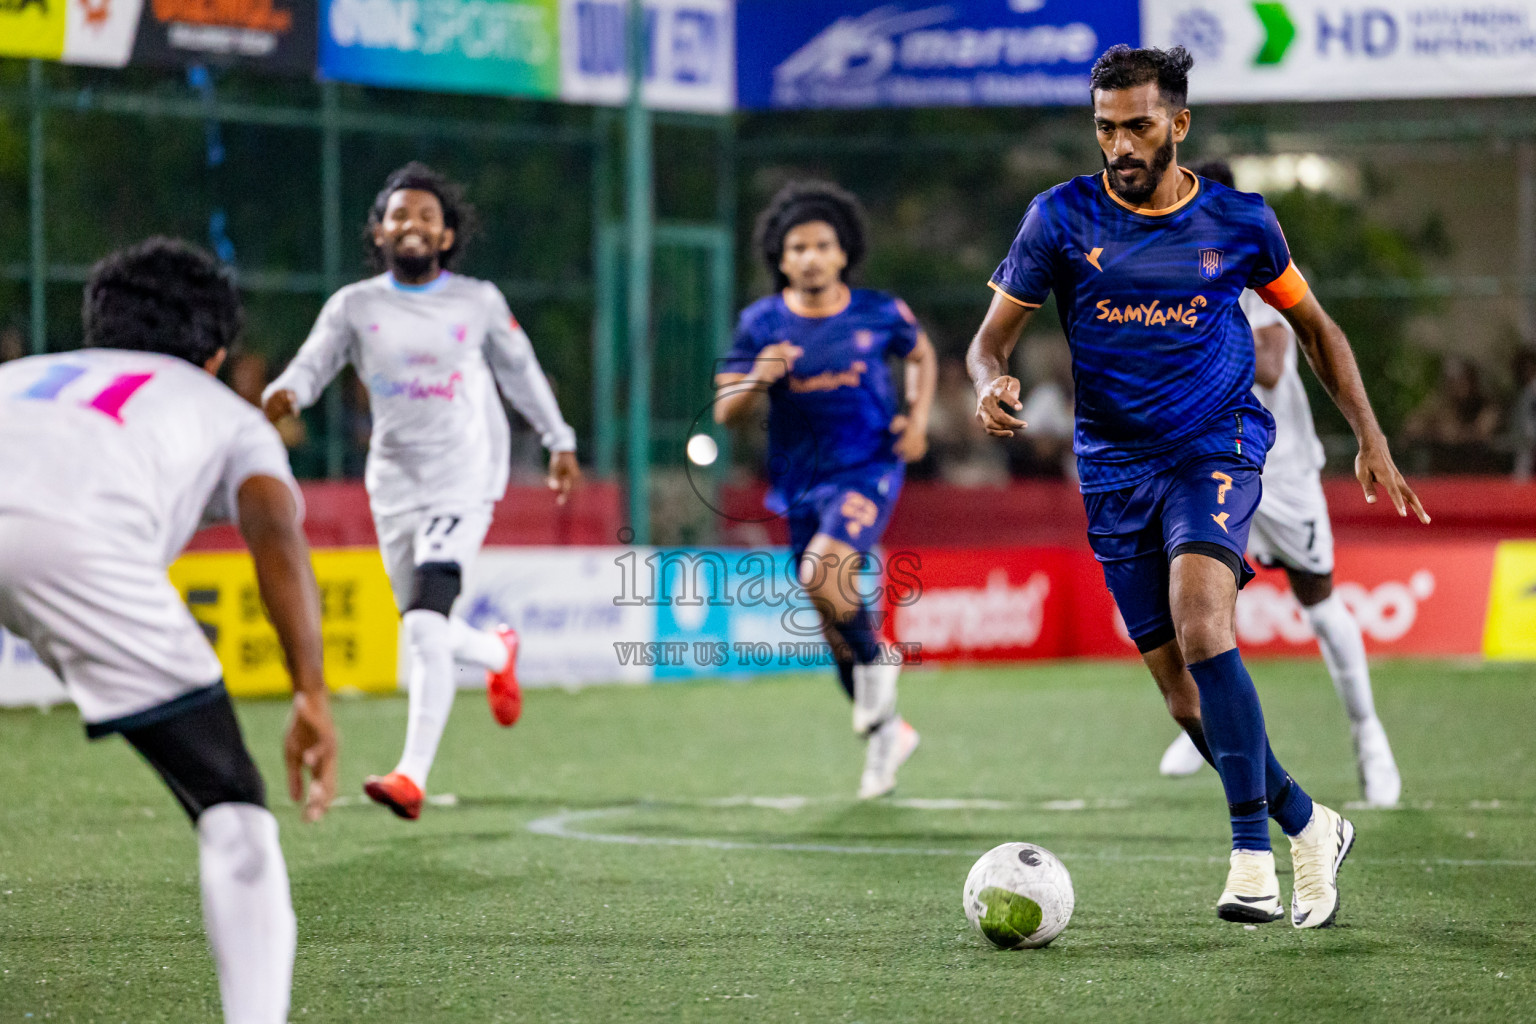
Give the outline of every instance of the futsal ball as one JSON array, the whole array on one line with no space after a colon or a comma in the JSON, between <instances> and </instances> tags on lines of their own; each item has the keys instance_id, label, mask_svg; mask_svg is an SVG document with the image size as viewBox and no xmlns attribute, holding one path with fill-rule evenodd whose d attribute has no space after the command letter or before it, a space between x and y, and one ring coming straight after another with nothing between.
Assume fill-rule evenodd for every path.
<instances>
[{"instance_id":1,"label":"futsal ball","mask_svg":"<svg viewBox=\"0 0 1536 1024\"><path fill-rule=\"evenodd\" d=\"M1031 843L1013 842L999 845L982 856L969 871L963 890L964 911L971 925L995 945L1004 949L1035 948L1047 945L1068 925L1074 906L1074 892L1068 871L1054 853Z\"/></svg>"}]
</instances>

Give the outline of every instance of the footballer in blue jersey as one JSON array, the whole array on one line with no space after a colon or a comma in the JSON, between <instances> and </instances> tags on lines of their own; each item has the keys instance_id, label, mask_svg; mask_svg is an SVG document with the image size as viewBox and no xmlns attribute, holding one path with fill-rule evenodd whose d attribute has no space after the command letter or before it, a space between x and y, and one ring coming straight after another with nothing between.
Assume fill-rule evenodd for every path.
<instances>
[{"instance_id":1,"label":"footballer in blue jersey","mask_svg":"<svg viewBox=\"0 0 1536 1024\"><path fill-rule=\"evenodd\" d=\"M716 373L715 419L732 424L756 415L760 394L768 394L768 510L786 517L800 580L819 613L845 689L853 701L853 728L868 742L859 796L867 800L893 790L896 771L918 745L918 733L895 711L899 657L881 648L871 610L864 605L859 583L900 495L905 463L923 458L937 374L936 352L904 302L881 292L850 287L847 281L862 259L865 247L862 210L853 196L826 182L791 183L777 195L757 223L757 242L777 291L743 311L733 345ZM904 413L888 362L902 360L908 408Z\"/></svg>"},{"instance_id":2,"label":"footballer in blue jersey","mask_svg":"<svg viewBox=\"0 0 1536 1024\"><path fill-rule=\"evenodd\" d=\"M1271 815L1291 839L1294 876L1290 918L1298 929L1333 924L1338 908L1337 872L1354 841L1354 825L1312 799L1287 775L1269 747L1257 693L1236 648L1235 607L1238 590L1253 574L1243 557L1274 421L1252 394L1255 358L1251 330L1238 305L1243 289L1252 288L1290 322L1313 369L1352 427L1360 446L1355 468L1368 502L1384 489L1400 514L1429 519L1394 464L1345 336L1322 309L1293 263L1276 217L1260 198L1197 177L1177 162L1177 148L1190 129L1186 79L1193 61L1180 46L1167 51L1115 46L1099 58L1090 76L1094 124L1105 168L1042 193L1029 206L1011 248L989 283L996 294L967 355L978 396L978 417L991 435L1008 436L1027 425L1011 413L1020 409L1018 380L1009 374L1008 357L1035 310L1054 293L1072 354L1076 396L1075 449L1089 522L1089 540L1119 610L1174 716L1221 775L1234 836L1229 875L1216 909L1222 919L1261 922L1283 917L1268 826Z\"/></svg>"}]
</instances>

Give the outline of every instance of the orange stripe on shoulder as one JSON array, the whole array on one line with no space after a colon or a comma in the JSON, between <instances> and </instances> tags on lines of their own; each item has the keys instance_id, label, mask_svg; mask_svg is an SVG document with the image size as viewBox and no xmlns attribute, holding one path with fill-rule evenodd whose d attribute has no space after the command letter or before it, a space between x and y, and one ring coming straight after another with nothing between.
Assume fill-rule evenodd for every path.
<instances>
[{"instance_id":1,"label":"orange stripe on shoulder","mask_svg":"<svg viewBox=\"0 0 1536 1024\"><path fill-rule=\"evenodd\" d=\"M1277 309L1283 310L1293 307L1305 297L1309 290L1309 285L1292 261L1278 278L1268 284L1254 289L1266 303Z\"/></svg>"},{"instance_id":2,"label":"orange stripe on shoulder","mask_svg":"<svg viewBox=\"0 0 1536 1024\"><path fill-rule=\"evenodd\" d=\"M1040 308L1041 304L1028 302L1015 297L995 282L989 281L987 286L1006 299L1022 307L1029 309L1036 309Z\"/></svg>"}]
</instances>

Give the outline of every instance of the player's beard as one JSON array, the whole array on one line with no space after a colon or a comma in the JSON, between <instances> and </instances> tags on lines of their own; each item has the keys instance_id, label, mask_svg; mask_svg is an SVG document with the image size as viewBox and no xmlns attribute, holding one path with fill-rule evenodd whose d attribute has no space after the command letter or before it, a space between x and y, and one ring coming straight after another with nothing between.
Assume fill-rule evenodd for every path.
<instances>
[{"instance_id":1,"label":"player's beard","mask_svg":"<svg viewBox=\"0 0 1536 1024\"><path fill-rule=\"evenodd\" d=\"M437 254L430 254L417 256L402 254L396 251L389 251L388 262L396 277L404 281L421 281L432 276L437 267Z\"/></svg>"},{"instance_id":2,"label":"player's beard","mask_svg":"<svg viewBox=\"0 0 1536 1024\"><path fill-rule=\"evenodd\" d=\"M1119 197L1134 205L1143 205L1151 199L1172 161L1175 146L1170 128L1164 141L1154 153L1149 167L1144 161L1122 158L1116 162L1123 164L1120 171L1104 157L1110 185ZM1123 177L1121 170L1147 168L1146 184L1133 186Z\"/></svg>"}]
</instances>

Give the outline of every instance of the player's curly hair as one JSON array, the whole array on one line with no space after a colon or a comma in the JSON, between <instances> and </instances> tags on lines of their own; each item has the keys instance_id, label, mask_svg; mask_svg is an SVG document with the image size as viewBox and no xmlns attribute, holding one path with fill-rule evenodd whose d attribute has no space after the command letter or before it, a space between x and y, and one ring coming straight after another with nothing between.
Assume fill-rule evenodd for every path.
<instances>
[{"instance_id":1,"label":"player's curly hair","mask_svg":"<svg viewBox=\"0 0 1536 1024\"><path fill-rule=\"evenodd\" d=\"M1108 49L1095 61L1089 76L1090 96L1101 90L1123 90L1155 81L1164 102L1171 110L1179 110L1186 106L1188 93L1188 75L1194 64L1194 59L1183 46L1175 46L1166 50L1153 47L1133 48L1125 44L1116 44Z\"/></svg>"},{"instance_id":2,"label":"player's curly hair","mask_svg":"<svg viewBox=\"0 0 1536 1024\"><path fill-rule=\"evenodd\" d=\"M755 222L754 243L774 281L775 291L788 287L789 281L780 268L786 234L796 226L817 221L825 222L832 227L847 258L847 263L840 275L844 282L848 282L866 255L866 220L862 206L855 196L836 185L825 181L791 182L780 190Z\"/></svg>"},{"instance_id":3,"label":"player's curly hair","mask_svg":"<svg viewBox=\"0 0 1536 1024\"><path fill-rule=\"evenodd\" d=\"M209 252L181 240L157 236L108 255L93 266L83 295L84 346L158 352L179 357L201 367L221 349L231 349L244 322L241 300L231 272Z\"/></svg>"},{"instance_id":4,"label":"player's curly hair","mask_svg":"<svg viewBox=\"0 0 1536 1024\"><path fill-rule=\"evenodd\" d=\"M373 230L382 222L390 196L395 192L408 189L431 192L437 197L442 208L445 227L454 230L454 241L450 247L439 254L439 265L444 269L452 269L457 259L478 230L478 218L474 207L466 199L463 187L431 167L419 161L411 161L390 174L376 196L369 213L363 234L363 242L370 265L378 272L386 269L384 254L373 241Z\"/></svg>"}]
</instances>

